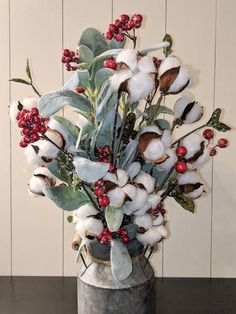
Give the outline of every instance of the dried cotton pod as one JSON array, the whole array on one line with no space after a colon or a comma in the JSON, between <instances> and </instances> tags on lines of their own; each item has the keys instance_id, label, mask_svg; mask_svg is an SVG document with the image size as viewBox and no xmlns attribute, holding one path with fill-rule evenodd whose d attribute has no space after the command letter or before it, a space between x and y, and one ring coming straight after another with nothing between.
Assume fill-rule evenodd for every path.
<instances>
[{"instance_id":1,"label":"dried cotton pod","mask_svg":"<svg viewBox=\"0 0 236 314\"><path fill-rule=\"evenodd\" d=\"M31 195L40 196L44 196L43 188L50 186L54 186L56 184L56 180L55 178L49 171L46 167L40 167L36 168L29 182L28 186L29 192Z\"/></svg>"},{"instance_id":2,"label":"dried cotton pod","mask_svg":"<svg viewBox=\"0 0 236 314\"><path fill-rule=\"evenodd\" d=\"M204 191L204 186L198 174L194 171L188 171L183 174L179 176L178 181L178 185L181 192L185 195L190 198L195 199L201 196Z\"/></svg>"},{"instance_id":3,"label":"dried cotton pod","mask_svg":"<svg viewBox=\"0 0 236 314\"><path fill-rule=\"evenodd\" d=\"M180 124L184 123L186 124L190 124L200 120L203 114L203 108L198 102L194 101L193 97L189 95L184 95L186 96L183 96L177 100L174 106L174 110L175 118L178 122Z\"/></svg>"}]
</instances>

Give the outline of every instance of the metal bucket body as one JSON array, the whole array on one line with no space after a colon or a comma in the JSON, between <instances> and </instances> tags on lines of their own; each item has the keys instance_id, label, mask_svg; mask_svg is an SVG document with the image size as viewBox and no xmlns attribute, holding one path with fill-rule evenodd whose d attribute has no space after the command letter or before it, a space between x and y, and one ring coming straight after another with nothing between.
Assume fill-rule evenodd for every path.
<instances>
[{"instance_id":1,"label":"metal bucket body","mask_svg":"<svg viewBox=\"0 0 236 314\"><path fill-rule=\"evenodd\" d=\"M92 262L89 267L78 275L78 313L83 314L155 314L155 282L153 269L145 257L141 256L133 259L133 270L128 278L121 282L117 282L113 277L109 263L102 263Z\"/></svg>"}]
</instances>

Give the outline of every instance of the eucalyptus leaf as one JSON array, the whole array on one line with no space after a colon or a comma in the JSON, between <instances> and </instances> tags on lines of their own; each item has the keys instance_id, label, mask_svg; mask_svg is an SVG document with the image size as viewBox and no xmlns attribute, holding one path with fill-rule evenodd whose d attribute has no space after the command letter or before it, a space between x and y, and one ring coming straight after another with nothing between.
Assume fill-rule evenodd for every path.
<instances>
[{"instance_id":1,"label":"eucalyptus leaf","mask_svg":"<svg viewBox=\"0 0 236 314\"><path fill-rule=\"evenodd\" d=\"M81 86L85 88L85 89L88 88L89 82L89 72L86 70L79 70L75 72L71 77L65 84L63 87L63 90L69 90L73 91L77 88L75 87Z\"/></svg>"},{"instance_id":2,"label":"eucalyptus leaf","mask_svg":"<svg viewBox=\"0 0 236 314\"><path fill-rule=\"evenodd\" d=\"M125 280L131 274L133 266L132 264L132 260L127 249L125 245L118 240L113 239L111 242L110 261L111 259L111 268L114 279L120 282L121 281Z\"/></svg>"},{"instance_id":3,"label":"eucalyptus leaf","mask_svg":"<svg viewBox=\"0 0 236 314\"><path fill-rule=\"evenodd\" d=\"M79 94L69 90L60 90L58 91L49 93L42 96L39 101L39 109L42 116L48 117L54 114L64 107L65 105L69 105L82 111L87 112L91 112L92 108L91 104L87 98Z\"/></svg>"},{"instance_id":4,"label":"eucalyptus leaf","mask_svg":"<svg viewBox=\"0 0 236 314\"><path fill-rule=\"evenodd\" d=\"M125 168L125 169L133 162L136 155L138 144L138 140L131 140L130 142L122 153L121 160L122 158L121 168Z\"/></svg>"},{"instance_id":5,"label":"eucalyptus leaf","mask_svg":"<svg viewBox=\"0 0 236 314\"><path fill-rule=\"evenodd\" d=\"M80 179L86 182L91 183L96 181L105 175L108 171L110 166L108 163L96 162L90 160L85 158L79 157L75 157L73 163L75 167L77 175L78 175Z\"/></svg>"},{"instance_id":6,"label":"eucalyptus leaf","mask_svg":"<svg viewBox=\"0 0 236 314\"><path fill-rule=\"evenodd\" d=\"M107 225L109 229L109 230L114 232L118 230L120 227L123 220L124 214L123 209L121 208L116 208L111 206L107 206L105 210L105 217Z\"/></svg>"},{"instance_id":7,"label":"eucalyptus leaf","mask_svg":"<svg viewBox=\"0 0 236 314\"><path fill-rule=\"evenodd\" d=\"M109 112L113 109L115 109L118 101L118 93L116 92L112 92L114 91L110 88L107 93L105 97L99 105L98 105L96 113L96 118L98 122L102 121L107 114L107 112Z\"/></svg>"},{"instance_id":8,"label":"eucalyptus leaf","mask_svg":"<svg viewBox=\"0 0 236 314\"><path fill-rule=\"evenodd\" d=\"M159 107L158 114L162 113L165 114L174 115L174 111L169 108L165 106L160 105L162 106Z\"/></svg>"},{"instance_id":9,"label":"eucalyptus leaf","mask_svg":"<svg viewBox=\"0 0 236 314\"><path fill-rule=\"evenodd\" d=\"M95 85L97 90L101 90L100 89L104 82L108 80L111 75L115 73L115 71L111 69L107 68L103 68L99 70L98 70L95 75Z\"/></svg>"},{"instance_id":10,"label":"eucalyptus leaf","mask_svg":"<svg viewBox=\"0 0 236 314\"><path fill-rule=\"evenodd\" d=\"M43 191L46 196L55 203L58 207L63 209L69 211L75 210L84 205L90 202L90 201L85 194L78 190L75 191L72 187L68 186L56 186L52 187L47 187L43 188Z\"/></svg>"},{"instance_id":11,"label":"eucalyptus leaf","mask_svg":"<svg viewBox=\"0 0 236 314\"><path fill-rule=\"evenodd\" d=\"M171 127L169 121L168 121L164 119L158 119L153 122L162 130L168 129L168 131Z\"/></svg>"},{"instance_id":12,"label":"eucalyptus leaf","mask_svg":"<svg viewBox=\"0 0 236 314\"><path fill-rule=\"evenodd\" d=\"M65 176L60 170L58 166L58 161L55 159L53 160L49 163L47 165L48 170L56 177L62 181L65 182L72 181L69 179L68 181L68 176Z\"/></svg>"},{"instance_id":13,"label":"eucalyptus leaf","mask_svg":"<svg viewBox=\"0 0 236 314\"><path fill-rule=\"evenodd\" d=\"M124 40L120 42L119 42L113 38L113 40L112 38L109 42L109 48L112 49L117 49L124 48L124 47L126 43L126 38L124 38Z\"/></svg>"},{"instance_id":14,"label":"eucalyptus leaf","mask_svg":"<svg viewBox=\"0 0 236 314\"><path fill-rule=\"evenodd\" d=\"M95 57L108 50L108 45L103 35L97 30L93 28L88 28L84 30L81 36L79 43L80 46L83 45L89 48L93 53Z\"/></svg>"},{"instance_id":15,"label":"eucalyptus leaf","mask_svg":"<svg viewBox=\"0 0 236 314\"><path fill-rule=\"evenodd\" d=\"M169 44L169 46L163 48L163 52L165 56L166 57L172 53L172 49L173 41L171 35L167 34L166 34L163 39L163 42L168 42Z\"/></svg>"},{"instance_id":16,"label":"eucalyptus leaf","mask_svg":"<svg viewBox=\"0 0 236 314\"><path fill-rule=\"evenodd\" d=\"M23 79L19 78L12 78L14 79L10 79L9 81L16 82L16 83L20 83L28 85L31 85L31 83Z\"/></svg>"},{"instance_id":17,"label":"eucalyptus leaf","mask_svg":"<svg viewBox=\"0 0 236 314\"><path fill-rule=\"evenodd\" d=\"M32 78L29 64L29 60L27 57L26 64L26 73L28 77L30 80L30 82L32 82Z\"/></svg>"},{"instance_id":18,"label":"eucalyptus leaf","mask_svg":"<svg viewBox=\"0 0 236 314\"><path fill-rule=\"evenodd\" d=\"M65 118L61 116L58 116L54 115L53 118L54 119L58 122L62 124L66 129L67 131L73 139L74 143L76 143L79 133L79 131L77 127L75 125Z\"/></svg>"},{"instance_id":19,"label":"eucalyptus leaf","mask_svg":"<svg viewBox=\"0 0 236 314\"><path fill-rule=\"evenodd\" d=\"M139 230L139 226L136 224L129 224L122 227L122 229L125 229L128 233L129 239L131 240L136 238L137 231Z\"/></svg>"},{"instance_id":20,"label":"eucalyptus leaf","mask_svg":"<svg viewBox=\"0 0 236 314\"><path fill-rule=\"evenodd\" d=\"M94 56L93 52L86 46L84 45L80 45L79 50L79 58L81 63L86 63L88 68L88 70L91 66L93 62Z\"/></svg>"}]
</instances>

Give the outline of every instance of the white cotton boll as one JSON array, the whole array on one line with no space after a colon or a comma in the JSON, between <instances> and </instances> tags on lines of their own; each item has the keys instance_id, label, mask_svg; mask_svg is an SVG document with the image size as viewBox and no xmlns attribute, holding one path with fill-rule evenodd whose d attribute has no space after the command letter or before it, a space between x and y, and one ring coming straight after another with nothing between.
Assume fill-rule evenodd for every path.
<instances>
[{"instance_id":1,"label":"white cotton boll","mask_svg":"<svg viewBox=\"0 0 236 314\"><path fill-rule=\"evenodd\" d=\"M103 228L103 224L101 220L91 217L84 219L84 224L86 231L89 235L97 236L102 233Z\"/></svg>"},{"instance_id":2,"label":"white cotton boll","mask_svg":"<svg viewBox=\"0 0 236 314\"><path fill-rule=\"evenodd\" d=\"M184 110L188 104L193 102L194 100L193 96L189 94L185 94L176 101L174 105L174 115L176 119L177 119L181 118L182 114L183 114Z\"/></svg>"},{"instance_id":3,"label":"white cotton boll","mask_svg":"<svg viewBox=\"0 0 236 314\"><path fill-rule=\"evenodd\" d=\"M28 145L24 150L24 152L26 159L29 164L37 165L41 165L44 164L43 160L41 158L36 152L33 148L32 145ZM38 144L39 143L43 141L41 140L39 140L35 146L39 145Z\"/></svg>"},{"instance_id":4,"label":"white cotton boll","mask_svg":"<svg viewBox=\"0 0 236 314\"><path fill-rule=\"evenodd\" d=\"M74 212L75 216L80 219L83 219L87 217L92 215L96 215L98 212L98 211L94 206L92 203L88 203L80 207L75 211Z\"/></svg>"},{"instance_id":5,"label":"white cotton boll","mask_svg":"<svg viewBox=\"0 0 236 314\"><path fill-rule=\"evenodd\" d=\"M162 236L162 237L166 238L168 233L168 232L164 225L163 224L161 225L155 227L157 228L155 228Z\"/></svg>"},{"instance_id":6,"label":"white cotton boll","mask_svg":"<svg viewBox=\"0 0 236 314\"><path fill-rule=\"evenodd\" d=\"M174 107L175 118L177 119L181 119L181 117L186 107L190 104L194 102L194 100L192 96L187 94L178 99L175 104ZM201 118L203 113L203 109L201 105L199 103L195 102L193 107L192 108L188 113L183 121L184 123L189 124L193 123L197 121Z\"/></svg>"},{"instance_id":7,"label":"white cotton boll","mask_svg":"<svg viewBox=\"0 0 236 314\"><path fill-rule=\"evenodd\" d=\"M52 174L48 169L49 168L45 167L41 166L42 167L37 167L33 173L35 175L42 175L46 176L50 179L51 183L51 185L55 185L56 183L56 177L53 175Z\"/></svg>"},{"instance_id":8,"label":"white cotton boll","mask_svg":"<svg viewBox=\"0 0 236 314\"><path fill-rule=\"evenodd\" d=\"M129 97L129 103L133 103L146 97L153 91L155 87L155 83L154 78L150 75L143 72L138 72L137 74L133 75L131 79L128 82L127 89L128 87Z\"/></svg>"},{"instance_id":9,"label":"white cotton boll","mask_svg":"<svg viewBox=\"0 0 236 314\"><path fill-rule=\"evenodd\" d=\"M127 210L132 212L133 211L141 209L145 206L146 203L148 198L148 194L147 191L139 188L136 188L136 191L135 198L130 201L125 202L125 206Z\"/></svg>"},{"instance_id":10,"label":"white cotton boll","mask_svg":"<svg viewBox=\"0 0 236 314\"><path fill-rule=\"evenodd\" d=\"M116 172L118 183L119 186L122 187L128 182L129 178L128 174L125 170L119 169L118 168Z\"/></svg>"},{"instance_id":11,"label":"white cotton boll","mask_svg":"<svg viewBox=\"0 0 236 314\"><path fill-rule=\"evenodd\" d=\"M165 151L165 148L161 140L157 139L152 139L147 146L143 154L144 159L151 160L149 161L154 161L160 159L163 155Z\"/></svg>"},{"instance_id":12,"label":"white cotton boll","mask_svg":"<svg viewBox=\"0 0 236 314\"><path fill-rule=\"evenodd\" d=\"M199 176L196 171L186 171L186 172L178 177L178 184L180 185L189 184L193 184L197 183L201 181Z\"/></svg>"},{"instance_id":13,"label":"white cotton boll","mask_svg":"<svg viewBox=\"0 0 236 314\"><path fill-rule=\"evenodd\" d=\"M159 203L161 199L161 197L157 194L152 194L148 196L148 201L150 204L152 209L155 209Z\"/></svg>"},{"instance_id":14,"label":"white cotton boll","mask_svg":"<svg viewBox=\"0 0 236 314\"><path fill-rule=\"evenodd\" d=\"M181 145L185 146L187 149L187 154L185 156L186 159L191 158L196 152L200 150L200 145L202 141L202 140L201 136L195 133L194 133L192 134L191 134L182 140Z\"/></svg>"},{"instance_id":15,"label":"white cotton boll","mask_svg":"<svg viewBox=\"0 0 236 314\"><path fill-rule=\"evenodd\" d=\"M12 103L9 108L9 112L10 118L12 121L16 121L16 117L20 110L19 111L18 104L19 106L18 101L17 103L16 101Z\"/></svg>"},{"instance_id":16,"label":"white cotton boll","mask_svg":"<svg viewBox=\"0 0 236 314\"><path fill-rule=\"evenodd\" d=\"M198 168L203 166L210 158L210 151L209 147L205 147L204 150L203 154L194 162L191 163L191 166L195 167L193 168Z\"/></svg>"},{"instance_id":17,"label":"white cotton boll","mask_svg":"<svg viewBox=\"0 0 236 314\"><path fill-rule=\"evenodd\" d=\"M158 226L163 224L164 220L164 218L162 214L159 214L157 218L154 220L153 221L153 225Z\"/></svg>"},{"instance_id":18,"label":"white cotton boll","mask_svg":"<svg viewBox=\"0 0 236 314\"><path fill-rule=\"evenodd\" d=\"M197 190L196 188L193 192L187 193L186 192L186 196L192 199L196 199L200 197L204 191L204 185L201 185Z\"/></svg>"},{"instance_id":19,"label":"white cotton boll","mask_svg":"<svg viewBox=\"0 0 236 314\"><path fill-rule=\"evenodd\" d=\"M202 117L203 113L203 107L198 103L196 101L193 107L187 115L185 121L184 119L184 123L189 124L193 123L197 121Z\"/></svg>"},{"instance_id":20,"label":"white cotton boll","mask_svg":"<svg viewBox=\"0 0 236 314\"><path fill-rule=\"evenodd\" d=\"M167 71L173 68L179 67L180 66L180 62L179 61L176 57L172 56L168 56L170 57L165 58L162 62L159 68L158 75L159 73L159 77L161 76Z\"/></svg>"},{"instance_id":21,"label":"white cotton boll","mask_svg":"<svg viewBox=\"0 0 236 314\"><path fill-rule=\"evenodd\" d=\"M33 108L37 108L38 106L38 99L36 98L31 97L33 98L27 98L22 101L22 106L23 104L24 109L31 110Z\"/></svg>"},{"instance_id":22,"label":"white cotton boll","mask_svg":"<svg viewBox=\"0 0 236 314\"><path fill-rule=\"evenodd\" d=\"M144 134L145 133L150 133L148 132L157 133L159 135L163 134L162 133L162 131L156 126L148 126L144 128L143 128L141 132L140 131L140 135Z\"/></svg>"},{"instance_id":23,"label":"white cotton boll","mask_svg":"<svg viewBox=\"0 0 236 314\"><path fill-rule=\"evenodd\" d=\"M131 180L136 176L137 176L141 169L141 164L138 162L134 162L130 164L127 169L127 173L129 176Z\"/></svg>"},{"instance_id":24,"label":"white cotton boll","mask_svg":"<svg viewBox=\"0 0 236 314\"><path fill-rule=\"evenodd\" d=\"M76 231L82 239L84 239L86 235L86 232L85 219L81 219L80 221L79 219L75 226L75 229Z\"/></svg>"},{"instance_id":25,"label":"white cotton boll","mask_svg":"<svg viewBox=\"0 0 236 314\"><path fill-rule=\"evenodd\" d=\"M70 137L70 136L66 128L60 123L55 120L56 119L50 118L50 122L49 120L48 126L51 130L55 130L61 134L66 144L67 142L68 144ZM67 145L65 145L65 148L67 148Z\"/></svg>"},{"instance_id":26,"label":"white cotton boll","mask_svg":"<svg viewBox=\"0 0 236 314\"><path fill-rule=\"evenodd\" d=\"M132 76L132 72L130 70L126 69L125 70L121 70L117 72L110 77L110 84L113 91L118 91L120 87L121 84L125 81L131 78Z\"/></svg>"},{"instance_id":27,"label":"white cotton boll","mask_svg":"<svg viewBox=\"0 0 236 314\"><path fill-rule=\"evenodd\" d=\"M35 146L38 146L39 148L38 156L42 158L41 159L43 158L44 161L45 157L47 159L51 159L56 158L59 151L59 149L49 142L45 140L44 140L39 142L39 141L35 143Z\"/></svg>"},{"instance_id":28,"label":"white cotton boll","mask_svg":"<svg viewBox=\"0 0 236 314\"><path fill-rule=\"evenodd\" d=\"M138 65L139 71L146 73L156 73L157 71L157 69L154 63L153 58L154 57L149 56L145 56L143 57L138 61Z\"/></svg>"},{"instance_id":29,"label":"white cotton boll","mask_svg":"<svg viewBox=\"0 0 236 314\"><path fill-rule=\"evenodd\" d=\"M150 214L145 214L141 216L135 216L134 219L134 224L136 224L140 227L142 227L146 229L152 228L151 227L153 222L152 218Z\"/></svg>"},{"instance_id":30,"label":"white cotton boll","mask_svg":"<svg viewBox=\"0 0 236 314\"><path fill-rule=\"evenodd\" d=\"M177 161L177 157L175 153L172 149L166 149L165 152L168 157L164 162L157 165L156 166L157 169L161 171L169 171L173 166L176 162Z\"/></svg>"},{"instance_id":31,"label":"white cotton boll","mask_svg":"<svg viewBox=\"0 0 236 314\"><path fill-rule=\"evenodd\" d=\"M156 179L149 174L143 171L135 178L134 182L138 184L142 184L148 193L152 193L154 191L155 187L155 185Z\"/></svg>"},{"instance_id":32,"label":"white cotton boll","mask_svg":"<svg viewBox=\"0 0 236 314\"><path fill-rule=\"evenodd\" d=\"M144 245L150 245L152 246L156 243L162 240L163 238L161 234L157 229L156 231L156 227L152 227L143 234L137 233L136 237L138 241L142 243Z\"/></svg>"},{"instance_id":33,"label":"white cotton boll","mask_svg":"<svg viewBox=\"0 0 236 314\"><path fill-rule=\"evenodd\" d=\"M125 192L119 187L116 188L107 192L106 194L110 201L110 205L118 208L122 206L124 202L125 198Z\"/></svg>"},{"instance_id":34,"label":"white cotton boll","mask_svg":"<svg viewBox=\"0 0 236 314\"><path fill-rule=\"evenodd\" d=\"M124 49L117 55L116 62L117 63L123 63L127 65L132 72L135 72L137 69L137 52L133 49Z\"/></svg>"},{"instance_id":35,"label":"white cotton boll","mask_svg":"<svg viewBox=\"0 0 236 314\"><path fill-rule=\"evenodd\" d=\"M167 130L164 130L162 135L161 140L165 147L167 147L167 148L171 146L172 142L172 138L171 131L166 129Z\"/></svg>"},{"instance_id":36,"label":"white cotton boll","mask_svg":"<svg viewBox=\"0 0 236 314\"><path fill-rule=\"evenodd\" d=\"M174 94L182 91L184 87L186 87L190 80L190 74L188 69L184 67L181 66L179 71L178 75L175 80L171 85L168 90L168 93L172 94L173 92Z\"/></svg>"},{"instance_id":37,"label":"white cotton boll","mask_svg":"<svg viewBox=\"0 0 236 314\"><path fill-rule=\"evenodd\" d=\"M49 172L47 168L43 167L39 167L34 171L33 176L30 180L28 185L29 187L29 193L31 194L40 195L44 196L43 188L47 187L48 186L54 186L56 182L55 177Z\"/></svg>"},{"instance_id":38,"label":"white cotton boll","mask_svg":"<svg viewBox=\"0 0 236 314\"><path fill-rule=\"evenodd\" d=\"M125 185L122 189L127 196L132 200L136 197L137 189L134 185L130 184L126 184L128 185Z\"/></svg>"},{"instance_id":39,"label":"white cotton boll","mask_svg":"<svg viewBox=\"0 0 236 314\"><path fill-rule=\"evenodd\" d=\"M114 183L118 185L118 179L115 173L107 172L103 178L104 181L109 181Z\"/></svg>"},{"instance_id":40,"label":"white cotton boll","mask_svg":"<svg viewBox=\"0 0 236 314\"><path fill-rule=\"evenodd\" d=\"M147 201L145 205L140 209L133 212L134 215L137 216L141 216L145 214L150 208L151 210L151 203L150 203Z\"/></svg>"}]
</instances>

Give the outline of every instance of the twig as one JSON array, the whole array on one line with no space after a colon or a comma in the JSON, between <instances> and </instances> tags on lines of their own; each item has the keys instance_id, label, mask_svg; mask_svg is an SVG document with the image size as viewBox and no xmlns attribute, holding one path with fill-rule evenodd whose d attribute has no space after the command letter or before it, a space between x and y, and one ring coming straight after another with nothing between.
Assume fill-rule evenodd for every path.
<instances>
[{"instance_id":1,"label":"twig","mask_svg":"<svg viewBox=\"0 0 236 314\"><path fill-rule=\"evenodd\" d=\"M178 139L174 142L173 142L171 146L172 148L183 139L193 133L207 126L207 124L203 124L205 125L202 125L186 134Z\"/></svg>"},{"instance_id":2,"label":"twig","mask_svg":"<svg viewBox=\"0 0 236 314\"><path fill-rule=\"evenodd\" d=\"M47 136L44 134L42 134L41 137L46 140L50 142L52 144L57 148L69 158L72 160L73 160L73 157L70 155L72 154L70 154L64 150L54 142Z\"/></svg>"},{"instance_id":3,"label":"twig","mask_svg":"<svg viewBox=\"0 0 236 314\"><path fill-rule=\"evenodd\" d=\"M41 95L35 87L31 81L31 86L35 93L40 97L41 97Z\"/></svg>"},{"instance_id":4,"label":"twig","mask_svg":"<svg viewBox=\"0 0 236 314\"><path fill-rule=\"evenodd\" d=\"M81 181L81 182L80 184L83 189L85 193L88 197L90 200L92 204L93 202L94 207L98 210L100 210L97 205L93 198L90 194L86 187L85 182Z\"/></svg>"},{"instance_id":5,"label":"twig","mask_svg":"<svg viewBox=\"0 0 236 314\"><path fill-rule=\"evenodd\" d=\"M86 269L88 268L88 267L82 254L81 252L80 255L80 256Z\"/></svg>"},{"instance_id":6,"label":"twig","mask_svg":"<svg viewBox=\"0 0 236 314\"><path fill-rule=\"evenodd\" d=\"M144 268L145 268L153 252L153 247L151 247L150 252L147 258L146 257L146 261L143 267Z\"/></svg>"}]
</instances>

